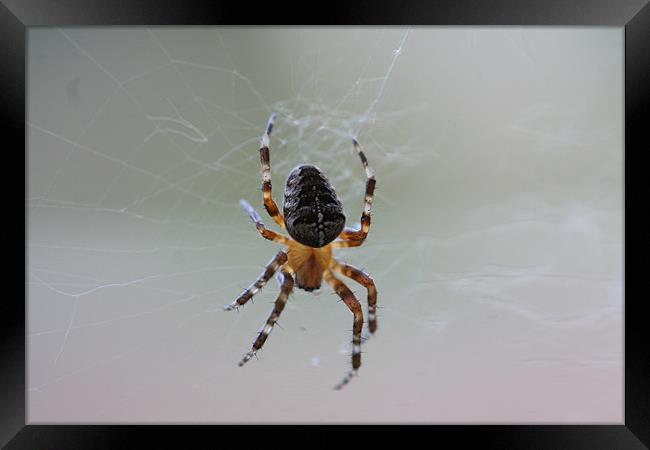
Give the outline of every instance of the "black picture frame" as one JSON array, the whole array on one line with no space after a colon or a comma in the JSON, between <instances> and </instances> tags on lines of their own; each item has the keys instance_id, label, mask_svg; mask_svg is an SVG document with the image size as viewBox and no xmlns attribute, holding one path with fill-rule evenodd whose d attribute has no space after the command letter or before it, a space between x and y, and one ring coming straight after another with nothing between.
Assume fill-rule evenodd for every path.
<instances>
[{"instance_id":1,"label":"black picture frame","mask_svg":"<svg viewBox=\"0 0 650 450\"><path fill-rule=\"evenodd\" d=\"M0 6L0 107L5 135L15 137L15 145L5 147L5 155L16 156L17 162L5 162L8 168L25 164L25 190L27 190L25 61L27 27L47 26L142 25L218 25L247 23L385 25L499 25L614 26L625 27L625 93L624 200L625 242L635 242L634 248L625 245L625 294L624 319L625 341L625 395L624 422L618 425L500 425L410 426L407 431L414 434L408 442L434 443L448 437L458 444L474 443L482 448L571 448L636 449L650 446L649 335L643 312L643 294L636 296L634 286L643 277L635 276L647 263L633 264L631 254L636 249L643 249L646 240L640 226L647 220L634 221L629 214L648 209L640 182L643 177L632 173L643 168L642 157L649 147L645 139L650 95L650 6L647 0L549 0L439 1L433 2L411 1L310 4L314 11L299 19L287 22L286 9L309 10L274 2L255 6L242 2L191 1L43 0L4 0ZM25 289L22 295L6 295L0 302L2 322L0 352L0 444L9 449L30 448L122 448L141 447L134 440L143 437L150 447L175 447L181 441L186 449L188 438L212 447L222 444L229 438L267 446L271 437L279 445L300 439L304 444L328 437L335 428L326 426L297 426L273 438L270 430L260 430L253 426L158 426L50 425L26 425L25 384ZM362 427L379 437L407 427L371 426ZM339 445L365 445L366 435L349 434ZM6 212L5 223L20 229L20 223ZM14 193L16 182L6 180L4 193ZM27 279L26 248L18 251L23 255L23 278ZM9 282L26 287L19 278L6 275ZM13 258L4 257L10 267L20 267ZM337 431L354 431L348 427L336 427ZM20 158L18 148L25 148L24 158ZM23 204L27 224L27 202ZM26 239L26 226L21 230Z\"/></svg>"}]
</instances>

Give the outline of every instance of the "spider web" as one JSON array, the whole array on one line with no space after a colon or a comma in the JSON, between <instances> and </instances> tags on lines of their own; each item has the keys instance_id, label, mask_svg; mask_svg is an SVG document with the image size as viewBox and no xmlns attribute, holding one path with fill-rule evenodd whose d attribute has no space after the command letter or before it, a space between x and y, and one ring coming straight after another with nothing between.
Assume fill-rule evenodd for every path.
<instances>
[{"instance_id":1,"label":"spider web","mask_svg":"<svg viewBox=\"0 0 650 450\"><path fill-rule=\"evenodd\" d=\"M31 423L73 422L488 421L618 421L622 415L622 58L622 32L611 29L580 30L348 28L164 28L30 29L28 59L28 412ZM361 375L335 397L330 390L349 367L352 315L327 288L314 295L295 291L263 350L242 369L236 366L268 316L279 290L273 281L238 313L221 309L253 281L279 248L261 238L237 202L243 197L263 214L258 146L270 112L279 115L270 141L274 198L281 205L283 184L290 169L301 163L316 164L327 173L342 200L349 225L357 224L363 207L364 173L350 139L359 139L378 178L370 238L362 248L337 251L337 257L369 272L378 284L379 333L365 342ZM346 281L365 305L365 289Z\"/></svg>"}]
</instances>

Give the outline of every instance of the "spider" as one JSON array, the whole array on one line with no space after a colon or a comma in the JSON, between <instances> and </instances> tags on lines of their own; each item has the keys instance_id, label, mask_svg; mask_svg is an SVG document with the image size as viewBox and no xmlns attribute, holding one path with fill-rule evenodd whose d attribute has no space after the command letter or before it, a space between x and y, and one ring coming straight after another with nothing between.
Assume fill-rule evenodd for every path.
<instances>
[{"instance_id":1,"label":"spider","mask_svg":"<svg viewBox=\"0 0 650 450\"><path fill-rule=\"evenodd\" d=\"M376 306L377 292L373 279L361 269L336 260L332 255L332 248L360 247L366 240L371 222L371 210L376 182L365 155L356 139L351 140L359 155L366 174L365 202L359 230L344 227L345 221L342 205L328 179L320 169L313 165L300 165L292 170L287 179L284 195L283 215L279 210L272 196L269 143L276 116L273 112L261 140L260 157L262 168L262 187L264 207L277 225L288 232L289 237L267 229L255 209L244 200L240 200L241 206L249 215L262 237L286 246L287 251L279 251L267 265L261 275L235 300L224 306L224 310L233 310L247 303L267 282L279 270L280 293L275 302L273 310L249 351L238 364L243 367L262 348L285 306L288 297L295 286L309 292L319 289L323 278L341 299L353 314L352 369L335 388L340 389L356 374L361 364L361 337L363 316L361 304L344 282L335 276L335 272L351 279L365 287L367 292L369 331L374 334L377 328Z\"/></svg>"}]
</instances>

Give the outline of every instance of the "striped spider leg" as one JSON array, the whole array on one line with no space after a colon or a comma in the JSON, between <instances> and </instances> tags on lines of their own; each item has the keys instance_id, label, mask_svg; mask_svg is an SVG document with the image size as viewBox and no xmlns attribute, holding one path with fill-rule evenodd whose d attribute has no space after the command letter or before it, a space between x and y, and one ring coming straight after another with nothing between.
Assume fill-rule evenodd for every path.
<instances>
[{"instance_id":1,"label":"striped spider leg","mask_svg":"<svg viewBox=\"0 0 650 450\"><path fill-rule=\"evenodd\" d=\"M264 270L253 284L250 285L240 296L230 303L224 306L224 310L229 311L237 308L247 303L254 295L260 291L273 276L279 268L287 262L288 258L287 254L283 251L279 251L274 257L266 266Z\"/></svg>"},{"instance_id":2,"label":"striped spider leg","mask_svg":"<svg viewBox=\"0 0 650 450\"><path fill-rule=\"evenodd\" d=\"M224 310L232 310L244 305L249 300L262 288L281 266L287 262L288 258L286 252L280 251L275 256L267 265L262 273L254 283L242 293L239 297L229 304L224 306ZM244 200L240 200L241 207L248 213L250 218L255 224L257 229L263 238L282 244L287 245L289 241L287 237L267 229L264 225L260 216L249 203Z\"/></svg>"},{"instance_id":3,"label":"striped spider leg","mask_svg":"<svg viewBox=\"0 0 650 450\"><path fill-rule=\"evenodd\" d=\"M283 245L288 245L290 239L281 234L275 232L266 228L259 214L249 203L242 199L240 201L240 205L249 215L249 216L254 223L261 236L268 240L274 241L279 243Z\"/></svg>"},{"instance_id":4,"label":"striped spider leg","mask_svg":"<svg viewBox=\"0 0 650 450\"><path fill-rule=\"evenodd\" d=\"M261 141L260 153L260 157L262 168L262 175L263 179L262 188L264 203L265 208L268 213L281 228L285 228L284 219L277 206L272 196L271 172L270 163L270 137L275 121L276 115L274 112L269 118L266 129Z\"/></svg>"},{"instance_id":5,"label":"striped spider leg","mask_svg":"<svg viewBox=\"0 0 650 450\"><path fill-rule=\"evenodd\" d=\"M360 246L364 243L369 231L371 220L371 208L374 197L374 192L376 184L376 180L368 164L368 161L357 140L353 138L353 144L358 153L363 165L367 177L364 204L364 209L361 216L361 226L359 230L355 230L347 228L343 230L339 236L339 240L333 242L334 248L339 248L356 247Z\"/></svg>"},{"instance_id":6,"label":"striped spider leg","mask_svg":"<svg viewBox=\"0 0 650 450\"><path fill-rule=\"evenodd\" d=\"M363 323L363 315L361 305L352 292L342 281L335 277L331 270L327 270L323 272L323 277L350 310L353 314L353 337L352 342L353 346L352 357L352 369L344 378L340 383L335 386L337 390L346 385L357 372L361 364L361 335Z\"/></svg>"},{"instance_id":7,"label":"striped spider leg","mask_svg":"<svg viewBox=\"0 0 650 450\"><path fill-rule=\"evenodd\" d=\"M361 270L351 265L337 261L333 257L332 262L332 269L336 272L341 274L355 281L363 286L367 289L368 315L368 328L370 332L374 334L377 328L376 308L377 292L373 279L367 274Z\"/></svg>"},{"instance_id":8,"label":"striped spider leg","mask_svg":"<svg viewBox=\"0 0 650 450\"><path fill-rule=\"evenodd\" d=\"M281 290L275 302L274 307L263 328L258 335L252 346L251 350L247 353L239 363L239 366L243 366L247 362L261 349L284 308L289 295L293 291L294 281L290 271L285 268L281 270L282 279L281 284Z\"/></svg>"},{"instance_id":9,"label":"striped spider leg","mask_svg":"<svg viewBox=\"0 0 650 450\"><path fill-rule=\"evenodd\" d=\"M273 276L279 269L282 276L281 289L280 294L276 300L274 308L264 327L253 344L252 348L243 358L239 363L240 367L250 360L264 344L274 325L276 323L293 288L294 283L290 268L286 267L288 256L284 251L279 251L273 259L268 263L263 272L254 283L232 302L224 307L227 310L231 310L243 305L255 295ZM250 204L244 200L240 200L240 204L255 224L257 229L263 238L285 245L289 245L289 238L267 229L264 225L260 216Z\"/></svg>"}]
</instances>

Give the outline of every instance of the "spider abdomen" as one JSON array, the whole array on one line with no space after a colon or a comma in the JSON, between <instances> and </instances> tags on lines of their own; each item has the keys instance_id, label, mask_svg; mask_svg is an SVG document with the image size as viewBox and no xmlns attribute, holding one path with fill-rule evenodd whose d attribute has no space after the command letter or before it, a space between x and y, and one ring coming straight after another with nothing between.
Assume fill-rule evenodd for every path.
<instances>
[{"instance_id":1,"label":"spider abdomen","mask_svg":"<svg viewBox=\"0 0 650 450\"><path fill-rule=\"evenodd\" d=\"M292 170L288 177L286 184L283 210L286 228L291 237L302 244L310 247L319 248L324 246L336 239L343 229L345 224L345 217L343 213L342 205L328 179L318 167L310 165L301 165Z\"/></svg>"}]
</instances>

